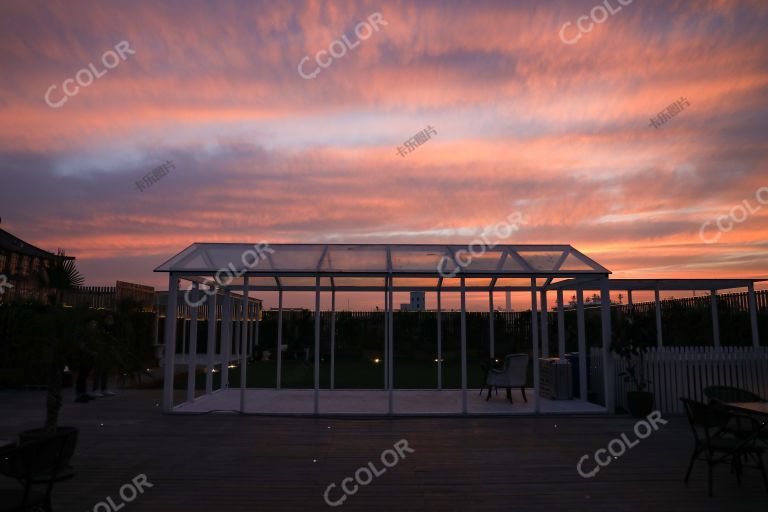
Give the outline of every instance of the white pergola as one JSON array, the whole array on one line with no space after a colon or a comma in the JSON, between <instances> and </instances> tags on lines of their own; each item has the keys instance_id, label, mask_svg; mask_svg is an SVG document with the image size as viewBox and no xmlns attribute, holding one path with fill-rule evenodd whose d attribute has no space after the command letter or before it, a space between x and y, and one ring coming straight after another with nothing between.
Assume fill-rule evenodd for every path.
<instances>
[{"instance_id":1,"label":"white pergola","mask_svg":"<svg viewBox=\"0 0 768 512\"><path fill-rule=\"evenodd\" d=\"M330 367L330 390L335 389L335 308L337 292L377 292L383 294L385 319L384 340L384 388L388 393L388 414L393 414L394 387L393 382L393 293L414 291L435 292L437 300L437 388L442 391L442 294L456 293L460 294L461 413L467 414L467 357L466 294L470 292L488 293L490 356L494 356L494 292L527 292L531 296L533 376L535 413L540 413L540 384L539 357L550 357L547 316L549 291L556 291L558 308L558 356L565 357L565 331L563 291L576 291L579 365L579 395L583 401L587 398L586 345L583 290L600 290L602 352L604 377L613 374L613 359L610 354L611 334L610 291L626 290L631 304L633 290L654 290L656 295L658 345L662 344L659 292L666 290L709 290L712 294L715 345L719 345L716 292L724 289L745 288L749 291L753 344L759 344L754 286L758 279L674 279L608 280L611 272L569 245L498 245L491 248L483 246L384 244L247 244L195 243L154 270L169 273L168 313L176 311L180 279L192 281L193 297L205 290L216 290L209 297L213 311L217 296L222 295L222 382L228 386L227 364L233 355L240 359L240 412L246 411L246 361L254 335L258 337L258 327L233 329L232 322L247 323L252 316L247 308L232 308L237 301L247 302L250 292L269 291L278 292L277 373L275 389L281 389L283 295L287 292L315 292L314 381L314 414L320 413L320 298L323 293L331 294ZM173 412L173 379L175 360L176 322L167 321L165 327L165 380L163 410ZM606 411L614 411L613 378L603 378ZM205 394L212 394L213 355L209 343ZM187 362L191 374L198 365L197 354L192 342ZM194 377L188 379L187 402L195 400ZM192 322L197 322L198 308L192 306ZM209 338L216 331L209 324Z\"/></svg>"},{"instance_id":2,"label":"white pergola","mask_svg":"<svg viewBox=\"0 0 768 512\"><path fill-rule=\"evenodd\" d=\"M611 336L608 270L569 245L497 245L492 248L456 245L350 244L274 244L262 251L264 259L248 261L243 255L253 253L254 244L195 243L154 270L169 273L168 312L176 311L180 278L192 281L195 294L203 287L224 292L224 302L235 291L247 300L250 292L273 291L278 292L277 389L281 387L282 308L283 294L287 292L315 292L314 413L319 413L320 367L320 294L330 292L332 308L330 389L334 389L335 353L334 346L335 292L379 292L384 295L385 325L384 347L385 387L389 394L389 414L393 413L393 293L403 291L435 292L437 296L437 366L438 389L442 389L442 360L441 299L443 293L460 293L461 315L461 371L462 413L467 414L467 361L466 292L488 292L490 315L490 355L494 355L495 343L493 330L494 292L530 292L531 298L532 326L539 325L539 295L542 311L546 313L546 291L560 282L599 284L603 300L602 323L602 340L605 372L611 370L609 350ZM176 333L176 322L168 321L166 327L164 411L173 411L173 381ZM245 410L246 360L250 329L241 329L241 340L235 340L236 353L241 354L241 410ZM538 360L541 354L538 328L532 328L535 413L540 411L539 389L540 381ZM613 409L612 380L604 379L608 411ZM579 336L580 368L586 368L585 336ZM586 372L582 371L581 396L586 398ZM196 351L190 349L189 368L196 367ZM190 377L187 397L194 397L193 381ZM544 340L546 336L546 315L541 315ZM222 367L222 380L226 382L226 363ZM197 317L197 307L192 307L193 322ZM225 325L223 331L229 336L233 331ZM231 321L231 316L225 315L224 321Z\"/></svg>"},{"instance_id":3,"label":"white pergola","mask_svg":"<svg viewBox=\"0 0 768 512\"><path fill-rule=\"evenodd\" d=\"M712 323L714 346L721 347L717 296L718 292L723 290L746 289L750 316L752 346L759 347L758 312L755 291L755 283L768 281L764 279L733 279L724 278L720 279L610 279L609 284L610 291L627 291L628 306L633 306L633 291L654 291L656 325L657 347L663 347L663 336L660 291L705 291L710 294L711 300ZM591 284L583 280L579 281L562 281L549 287L556 290L559 304L558 319L562 313L563 290L576 291L578 304L583 308L583 290L598 290L599 283L595 282Z\"/></svg>"}]
</instances>

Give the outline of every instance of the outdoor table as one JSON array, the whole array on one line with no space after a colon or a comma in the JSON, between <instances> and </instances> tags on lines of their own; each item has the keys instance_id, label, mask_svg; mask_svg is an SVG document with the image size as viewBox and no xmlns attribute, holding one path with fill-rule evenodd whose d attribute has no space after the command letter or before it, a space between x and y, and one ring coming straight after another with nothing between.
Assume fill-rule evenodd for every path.
<instances>
[{"instance_id":1,"label":"outdoor table","mask_svg":"<svg viewBox=\"0 0 768 512\"><path fill-rule=\"evenodd\" d=\"M760 438L764 438L768 432L768 402L760 401L756 401L752 402L721 402L724 406L728 407L731 411L749 415L753 417L759 424L757 436Z\"/></svg>"},{"instance_id":2,"label":"outdoor table","mask_svg":"<svg viewBox=\"0 0 768 512\"><path fill-rule=\"evenodd\" d=\"M762 402L757 401L753 402L721 402L726 406L732 409L750 414L766 416L765 420L768 421L768 402Z\"/></svg>"}]
</instances>

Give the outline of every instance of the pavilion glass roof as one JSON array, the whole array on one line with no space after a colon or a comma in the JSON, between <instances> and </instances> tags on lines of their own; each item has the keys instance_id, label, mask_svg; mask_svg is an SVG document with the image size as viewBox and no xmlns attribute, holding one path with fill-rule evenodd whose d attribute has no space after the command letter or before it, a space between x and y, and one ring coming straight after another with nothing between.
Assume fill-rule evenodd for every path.
<instances>
[{"instance_id":1,"label":"pavilion glass roof","mask_svg":"<svg viewBox=\"0 0 768 512\"><path fill-rule=\"evenodd\" d=\"M282 244L260 245L263 259L259 259L255 244L227 243L195 243L156 268L156 272L176 272L188 275L207 275L228 268L248 276L302 274L311 276L327 274L332 275L381 276L388 275L441 276L506 277L535 276L543 274L548 276L590 274L607 275L608 270L569 245L497 245L491 248L478 246L469 247L464 245L348 244Z\"/></svg>"}]
</instances>

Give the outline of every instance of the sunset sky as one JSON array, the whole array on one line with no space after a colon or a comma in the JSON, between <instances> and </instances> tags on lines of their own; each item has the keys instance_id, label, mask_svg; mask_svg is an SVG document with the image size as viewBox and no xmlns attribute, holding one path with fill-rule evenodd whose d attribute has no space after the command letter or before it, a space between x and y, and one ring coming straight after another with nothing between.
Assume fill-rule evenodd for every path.
<instances>
[{"instance_id":1,"label":"sunset sky","mask_svg":"<svg viewBox=\"0 0 768 512\"><path fill-rule=\"evenodd\" d=\"M75 256L88 284L108 285L119 279L167 288L167 276L151 270L193 242L470 242L486 227L520 211L526 223L503 243L569 243L611 270L615 277L768 277L768 188L768 102L768 1L752 1L605 1L615 12L572 45L561 41L560 30L568 21L567 38L578 37L577 19L602 3L587 1L236 2L230 1L99 2L3 1L0 5L0 212L2 228L48 251L63 248ZM133 52L55 109L46 104L45 93L54 84L53 101L64 99L62 84L91 63L101 74L103 55L125 40ZM700 238L702 224L739 206L755 210L709 245ZM355 45L309 80L299 76L298 64L307 55L306 70L316 70L315 54L344 36ZM437 135L404 157L397 153L406 140L430 125ZM166 160L176 168L143 192L134 184ZM354 27L376 12L384 22L366 40L357 40ZM683 97L689 105L659 127L652 126L650 119ZM705 230L706 239L719 235L713 221Z\"/></svg>"}]
</instances>

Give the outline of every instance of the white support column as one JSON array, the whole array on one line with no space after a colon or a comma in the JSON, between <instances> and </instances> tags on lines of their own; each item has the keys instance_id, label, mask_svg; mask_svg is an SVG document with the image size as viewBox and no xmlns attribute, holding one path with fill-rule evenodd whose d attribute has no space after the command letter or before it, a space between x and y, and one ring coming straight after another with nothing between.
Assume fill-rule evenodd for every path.
<instances>
[{"instance_id":1,"label":"white support column","mask_svg":"<svg viewBox=\"0 0 768 512\"><path fill-rule=\"evenodd\" d=\"M389 343L389 323L388 319L389 303L388 282L388 278L385 278L384 308L383 314L384 326L384 342L382 358L384 365L384 390L390 390L388 367L389 363L388 351Z\"/></svg>"},{"instance_id":2,"label":"white support column","mask_svg":"<svg viewBox=\"0 0 768 512\"><path fill-rule=\"evenodd\" d=\"M262 304L257 304L255 307L254 333L254 359L255 357L255 348L259 346L259 338L260 322L262 315L262 308L263 308Z\"/></svg>"},{"instance_id":3,"label":"white support column","mask_svg":"<svg viewBox=\"0 0 768 512\"><path fill-rule=\"evenodd\" d=\"M442 331L441 308L441 290L438 288L437 295L437 376L438 390L442 390Z\"/></svg>"},{"instance_id":4,"label":"white support column","mask_svg":"<svg viewBox=\"0 0 768 512\"><path fill-rule=\"evenodd\" d=\"M315 302L315 324L314 371L314 414L319 414L319 397L320 375L320 277L316 275Z\"/></svg>"},{"instance_id":5,"label":"white support column","mask_svg":"<svg viewBox=\"0 0 768 512\"><path fill-rule=\"evenodd\" d=\"M557 291L557 299L558 307L557 311L558 325L558 357L562 360L565 356L565 328L564 299L563 290L559 289Z\"/></svg>"},{"instance_id":6,"label":"white support column","mask_svg":"<svg viewBox=\"0 0 768 512\"><path fill-rule=\"evenodd\" d=\"M229 370L228 366L230 361L232 333L232 326L231 322L232 312L232 300L231 291L227 289L224 293L222 308L221 343L220 360L221 358L221 389L229 389Z\"/></svg>"},{"instance_id":7,"label":"white support column","mask_svg":"<svg viewBox=\"0 0 768 512\"><path fill-rule=\"evenodd\" d=\"M661 305L660 298L660 292L658 286L655 290L655 308L656 320L657 342L657 347L660 348L663 346L662 317Z\"/></svg>"},{"instance_id":8,"label":"white support column","mask_svg":"<svg viewBox=\"0 0 768 512\"><path fill-rule=\"evenodd\" d=\"M541 325L541 335L542 357L546 358L550 357L548 325L548 304L547 293L544 289L540 291L541 307L540 319Z\"/></svg>"},{"instance_id":9,"label":"white support column","mask_svg":"<svg viewBox=\"0 0 768 512\"><path fill-rule=\"evenodd\" d=\"M721 345L720 338L719 319L717 297L717 290L711 290L711 307L712 319L713 337L714 347L720 347Z\"/></svg>"},{"instance_id":10,"label":"white support column","mask_svg":"<svg viewBox=\"0 0 768 512\"><path fill-rule=\"evenodd\" d=\"M389 362L388 369L389 392L388 401L388 413L392 416L394 407L394 356L393 315L393 280L390 275L388 286L389 306L388 321L389 326L388 331L389 338L388 343L388 351L387 358Z\"/></svg>"},{"instance_id":11,"label":"white support column","mask_svg":"<svg viewBox=\"0 0 768 512\"><path fill-rule=\"evenodd\" d=\"M511 313L512 309L511 292L510 290L506 290L505 294L506 298L506 311Z\"/></svg>"},{"instance_id":12,"label":"white support column","mask_svg":"<svg viewBox=\"0 0 768 512\"><path fill-rule=\"evenodd\" d=\"M208 334L207 339L207 365L205 390L206 395L212 393L213 389L213 379L214 359L216 344L217 300L218 295L216 291L208 295L208 323L207 330Z\"/></svg>"},{"instance_id":13,"label":"white support column","mask_svg":"<svg viewBox=\"0 0 768 512\"><path fill-rule=\"evenodd\" d=\"M335 288L332 291L331 317L330 338L330 389L335 390L335 343L336 327L335 329L336 321L336 293Z\"/></svg>"},{"instance_id":14,"label":"white support column","mask_svg":"<svg viewBox=\"0 0 768 512\"><path fill-rule=\"evenodd\" d=\"M759 335L758 326L757 307L754 287L754 283L749 283L748 288L748 300L750 315L752 339L753 347L759 347Z\"/></svg>"},{"instance_id":15,"label":"white support column","mask_svg":"<svg viewBox=\"0 0 768 512\"><path fill-rule=\"evenodd\" d=\"M255 354L256 336L257 329L258 323L258 304L254 303L251 308L250 334L249 353L249 357L252 361Z\"/></svg>"},{"instance_id":16,"label":"white support column","mask_svg":"<svg viewBox=\"0 0 768 512\"><path fill-rule=\"evenodd\" d=\"M495 356L495 343L494 320L494 303L493 290L489 290L489 343L490 357L492 360Z\"/></svg>"},{"instance_id":17,"label":"white support column","mask_svg":"<svg viewBox=\"0 0 768 512\"><path fill-rule=\"evenodd\" d=\"M465 277L460 277L460 302L461 308L460 325L461 347L461 374L462 396L462 414L467 414L467 352L466 313L466 304Z\"/></svg>"},{"instance_id":18,"label":"white support column","mask_svg":"<svg viewBox=\"0 0 768 512\"><path fill-rule=\"evenodd\" d=\"M277 330L276 353L276 389L281 390L282 372L282 344L283 316L283 292L282 288L278 292L278 323Z\"/></svg>"},{"instance_id":19,"label":"white support column","mask_svg":"<svg viewBox=\"0 0 768 512\"><path fill-rule=\"evenodd\" d=\"M587 401L588 396L587 387L587 352L585 326L584 295L582 288L577 288L577 323L578 339L579 361L579 382L580 400Z\"/></svg>"},{"instance_id":20,"label":"white support column","mask_svg":"<svg viewBox=\"0 0 768 512\"><path fill-rule=\"evenodd\" d=\"M602 334L603 363L605 404L608 414L615 414L614 368L613 365L613 357L610 351L612 341L611 322L611 307L609 285L608 279L606 276L601 283L601 312Z\"/></svg>"},{"instance_id":21,"label":"white support column","mask_svg":"<svg viewBox=\"0 0 768 512\"><path fill-rule=\"evenodd\" d=\"M163 411L167 413L172 412L173 408L173 394L174 388L176 337L176 321L178 290L178 279L172 272L169 277L169 283L166 312L165 326L165 346L163 362L164 366L164 382L163 405Z\"/></svg>"},{"instance_id":22,"label":"white support column","mask_svg":"<svg viewBox=\"0 0 768 512\"><path fill-rule=\"evenodd\" d=\"M241 315L241 326L242 324L240 344L241 346L240 357L240 412L244 414L246 406L247 367L247 362L248 330L247 325L249 306L249 278L246 274L244 278L244 282L242 294L243 296L243 305Z\"/></svg>"},{"instance_id":23,"label":"white support column","mask_svg":"<svg viewBox=\"0 0 768 512\"><path fill-rule=\"evenodd\" d=\"M633 300L632 290L627 290L628 304L629 308L632 309L634 305Z\"/></svg>"},{"instance_id":24,"label":"white support column","mask_svg":"<svg viewBox=\"0 0 768 512\"><path fill-rule=\"evenodd\" d=\"M199 306L196 304L199 299L199 284L193 281L192 288L193 306L191 307L190 338L190 346L188 358L187 400L188 402L192 402L195 398L195 386L197 363L197 347Z\"/></svg>"},{"instance_id":25,"label":"white support column","mask_svg":"<svg viewBox=\"0 0 768 512\"><path fill-rule=\"evenodd\" d=\"M534 389L535 411L536 415L540 413L540 366L539 357L540 357L538 333L537 294L536 279L531 277L531 325L533 358L533 383Z\"/></svg>"},{"instance_id":26,"label":"white support column","mask_svg":"<svg viewBox=\"0 0 768 512\"><path fill-rule=\"evenodd\" d=\"M182 355L187 355L187 314L185 304L180 305L182 320L182 324L181 351Z\"/></svg>"},{"instance_id":27,"label":"white support column","mask_svg":"<svg viewBox=\"0 0 768 512\"><path fill-rule=\"evenodd\" d=\"M234 299L233 302L234 310L232 313L232 354L236 360L240 358L240 318L243 307L243 300Z\"/></svg>"}]
</instances>

